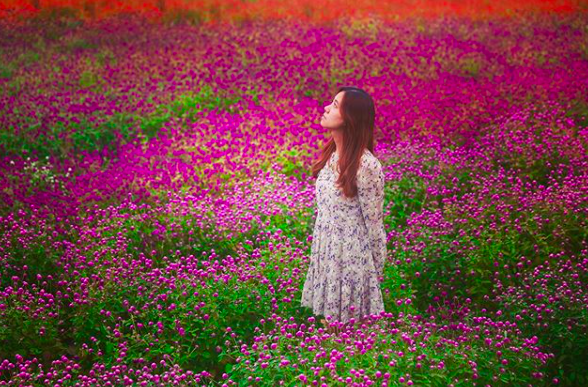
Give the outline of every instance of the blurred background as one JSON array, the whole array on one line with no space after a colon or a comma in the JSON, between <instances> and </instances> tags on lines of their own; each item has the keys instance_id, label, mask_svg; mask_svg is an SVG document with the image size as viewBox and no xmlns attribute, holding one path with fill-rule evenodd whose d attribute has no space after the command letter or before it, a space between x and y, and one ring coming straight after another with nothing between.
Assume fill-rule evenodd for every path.
<instances>
[{"instance_id":1,"label":"blurred background","mask_svg":"<svg viewBox=\"0 0 588 387\"><path fill-rule=\"evenodd\" d=\"M446 0L442 1L434 0L296 0L287 1L281 0L120 0L116 1L104 0L3 0L0 4L0 17L16 18L73 16L87 20L101 18L126 12L142 13L154 18L172 19L179 17L190 18L196 21L234 21L263 18L296 18L302 20L327 21L338 18L344 15L358 17L374 15L393 20L400 18L413 16L434 17L442 15L455 15L473 18L483 18L491 16L511 16L521 12L544 12L567 13L588 10L588 2L584 0Z\"/></svg>"}]
</instances>

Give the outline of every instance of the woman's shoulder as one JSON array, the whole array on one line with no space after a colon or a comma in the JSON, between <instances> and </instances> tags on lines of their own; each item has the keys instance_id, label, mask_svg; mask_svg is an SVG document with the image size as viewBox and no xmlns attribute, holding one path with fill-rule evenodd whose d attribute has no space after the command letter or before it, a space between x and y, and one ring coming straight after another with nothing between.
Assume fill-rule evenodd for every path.
<instances>
[{"instance_id":1,"label":"woman's shoulder","mask_svg":"<svg viewBox=\"0 0 588 387\"><path fill-rule=\"evenodd\" d=\"M367 149L366 148L362 156L360 166L360 170L365 169L363 170L367 169L370 171L377 171L382 169L382 166L380 161L372 152Z\"/></svg>"}]
</instances>

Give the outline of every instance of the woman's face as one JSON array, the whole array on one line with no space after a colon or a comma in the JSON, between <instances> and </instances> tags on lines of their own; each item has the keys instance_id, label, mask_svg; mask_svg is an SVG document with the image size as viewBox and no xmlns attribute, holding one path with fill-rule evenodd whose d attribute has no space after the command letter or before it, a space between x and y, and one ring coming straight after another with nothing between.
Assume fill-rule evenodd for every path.
<instances>
[{"instance_id":1,"label":"woman's face","mask_svg":"<svg viewBox=\"0 0 588 387\"><path fill-rule=\"evenodd\" d=\"M341 127L343 123L343 119L340 112L340 105L342 101L344 95L344 91L342 91L337 94L329 105L324 108L325 112L321 118L320 123L323 128L335 130Z\"/></svg>"}]
</instances>

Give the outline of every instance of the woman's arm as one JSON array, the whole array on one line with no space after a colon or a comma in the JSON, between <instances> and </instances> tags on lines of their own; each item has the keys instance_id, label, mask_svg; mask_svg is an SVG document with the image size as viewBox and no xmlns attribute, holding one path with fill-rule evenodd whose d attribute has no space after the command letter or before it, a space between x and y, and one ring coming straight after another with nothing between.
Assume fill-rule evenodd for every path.
<instances>
[{"instance_id":1,"label":"woman's arm","mask_svg":"<svg viewBox=\"0 0 588 387\"><path fill-rule=\"evenodd\" d=\"M378 159L374 158L368 158L363 161L357 176L358 198L362 214L368 232L374 264L379 277L383 276L383 269L387 254L387 239L383 221L384 185L384 176L381 165Z\"/></svg>"}]
</instances>

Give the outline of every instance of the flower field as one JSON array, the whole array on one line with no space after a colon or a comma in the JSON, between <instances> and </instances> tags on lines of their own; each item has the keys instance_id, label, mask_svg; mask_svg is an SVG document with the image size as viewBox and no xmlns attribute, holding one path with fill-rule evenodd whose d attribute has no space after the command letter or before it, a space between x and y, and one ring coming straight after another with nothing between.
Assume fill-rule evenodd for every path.
<instances>
[{"instance_id":1,"label":"flower field","mask_svg":"<svg viewBox=\"0 0 588 387\"><path fill-rule=\"evenodd\" d=\"M234 23L161 23L137 14L121 14L91 22L67 17L56 20L0 21L0 386L586 386L588 377L588 13L535 12L514 17L405 17L392 20L377 16L335 19L321 23L290 19L239 19ZM339 85L353 85L369 91L376 103L376 154L386 176L384 212L389 251L382 286L386 312L332 334L299 302L309 260L315 214L311 165L330 135L318 123L324 108Z\"/></svg>"}]
</instances>

